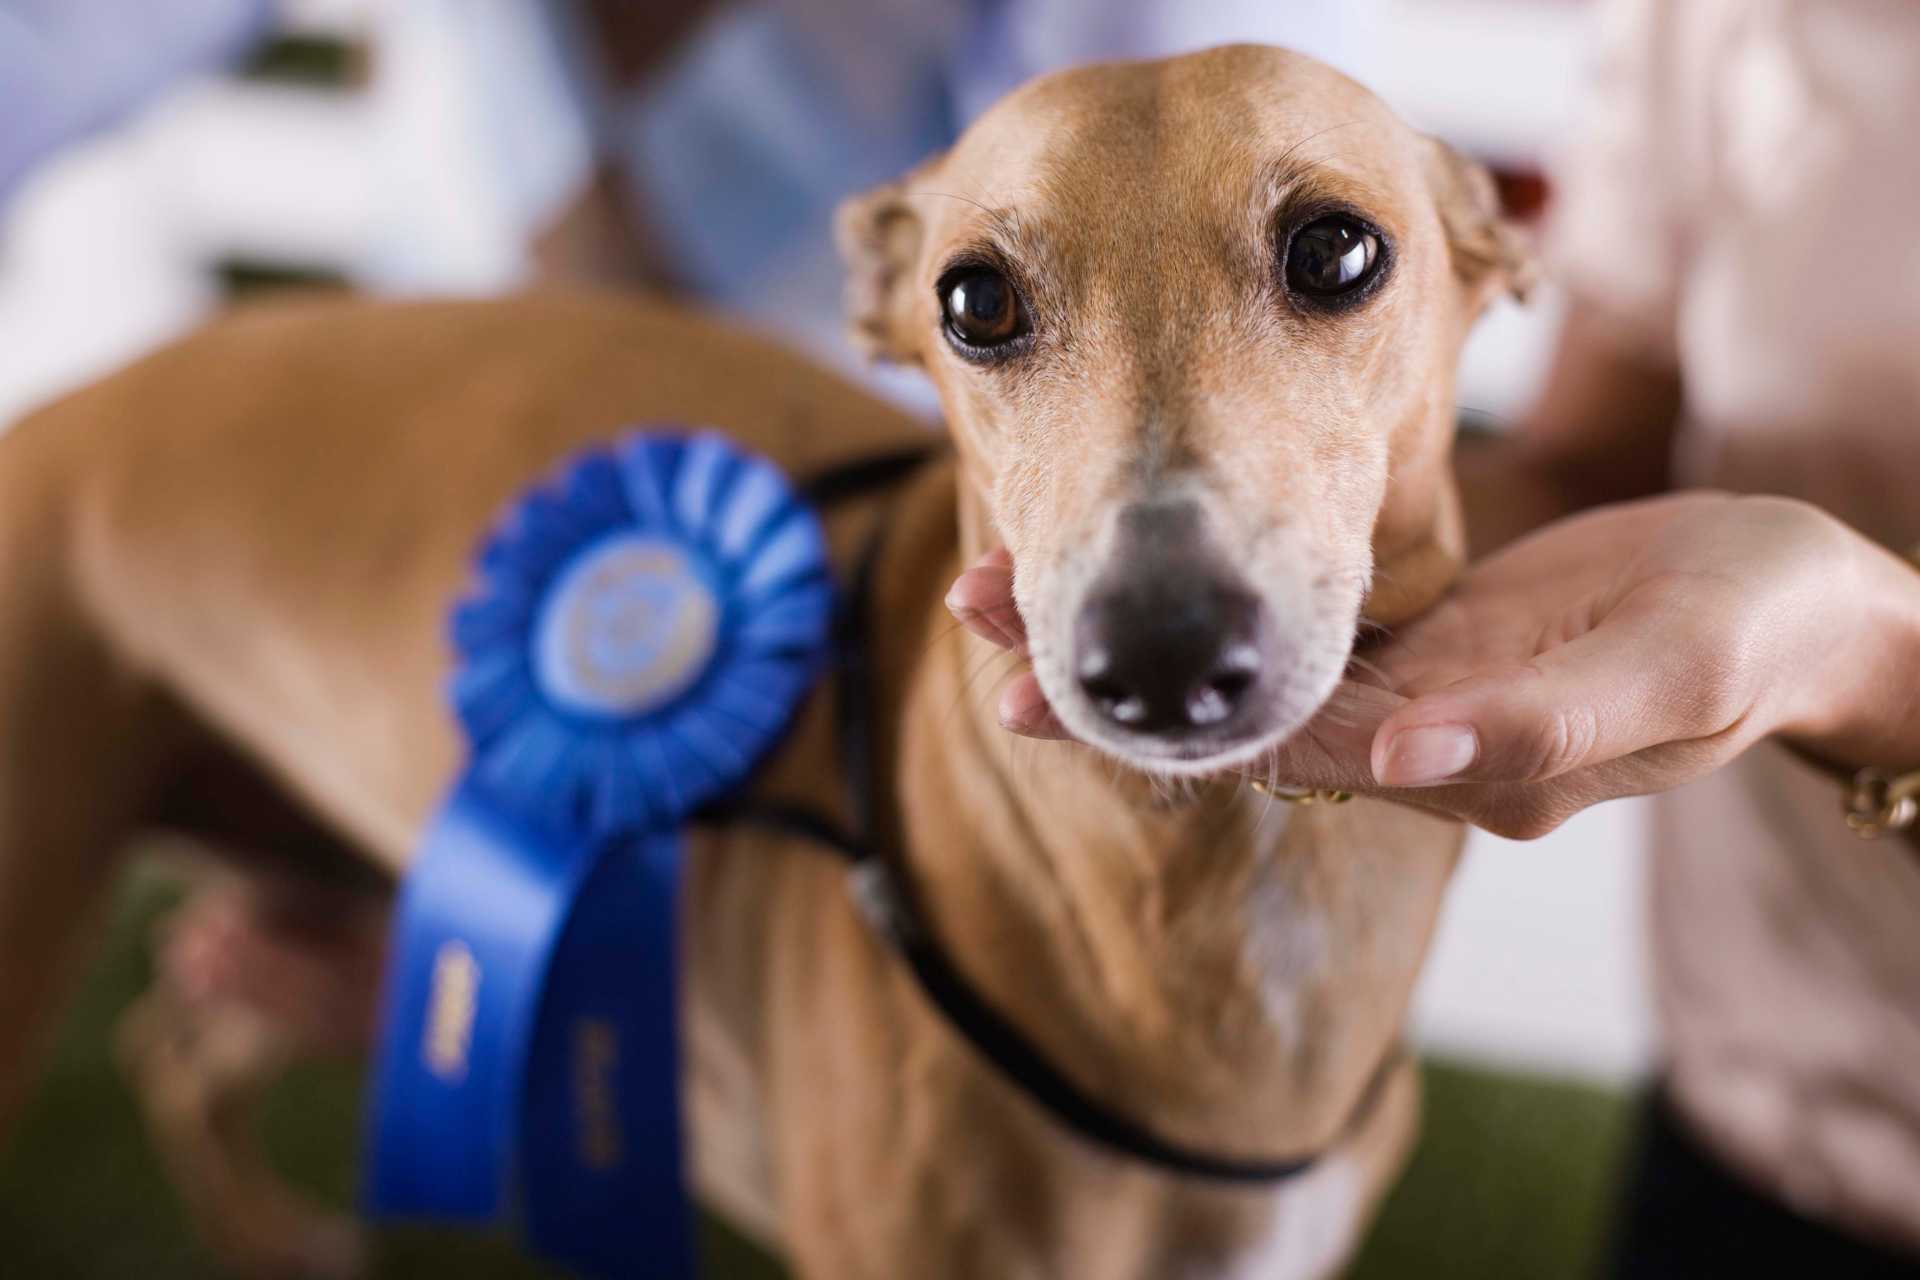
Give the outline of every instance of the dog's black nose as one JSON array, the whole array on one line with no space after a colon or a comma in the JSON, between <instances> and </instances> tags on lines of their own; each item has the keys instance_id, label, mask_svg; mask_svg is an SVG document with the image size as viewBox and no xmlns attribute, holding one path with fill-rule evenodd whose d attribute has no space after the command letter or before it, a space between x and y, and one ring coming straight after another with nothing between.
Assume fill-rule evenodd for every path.
<instances>
[{"instance_id":1,"label":"dog's black nose","mask_svg":"<svg viewBox=\"0 0 1920 1280\"><path fill-rule=\"evenodd\" d=\"M1132 732L1175 737L1219 727L1230 720L1260 683L1264 664L1261 602L1228 574L1210 563L1195 544L1191 519L1147 511L1123 523L1118 572L1107 575L1095 588L1075 622L1075 676L1099 714Z\"/></svg>"},{"instance_id":2,"label":"dog's black nose","mask_svg":"<svg viewBox=\"0 0 1920 1280\"><path fill-rule=\"evenodd\" d=\"M1139 591L1098 595L1081 613L1076 634L1076 676L1095 708L1112 722L1138 733L1173 735L1220 726L1230 719L1260 680L1259 603L1246 593L1213 583L1167 582Z\"/></svg>"}]
</instances>

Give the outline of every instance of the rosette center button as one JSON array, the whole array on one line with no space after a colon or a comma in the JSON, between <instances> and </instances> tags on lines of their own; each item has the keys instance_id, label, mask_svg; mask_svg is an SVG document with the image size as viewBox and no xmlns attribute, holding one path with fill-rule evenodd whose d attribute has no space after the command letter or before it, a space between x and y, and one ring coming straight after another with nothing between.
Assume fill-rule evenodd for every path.
<instances>
[{"instance_id":1,"label":"rosette center button","mask_svg":"<svg viewBox=\"0 0 1920 1280\"><path fill-rule=\"evenodd\" d=\"M617 718L645 714L666 705L696 683L716 653L721 607L702 573L684 547L658 537L622 533L601 541L579 556L557 579L541 607L534 644L536 675L546 695L561 707L578 714Z\"/></svg>"}]
</instances>

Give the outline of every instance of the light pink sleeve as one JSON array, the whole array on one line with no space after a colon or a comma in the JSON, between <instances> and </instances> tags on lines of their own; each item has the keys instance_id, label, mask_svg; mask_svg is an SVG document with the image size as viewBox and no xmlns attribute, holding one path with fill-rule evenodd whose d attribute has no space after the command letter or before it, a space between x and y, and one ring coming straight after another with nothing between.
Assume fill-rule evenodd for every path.
<instances>
[{"instance_id":1,"label":"light pink sleeve","mask_svg":"<svg viewBox=\"0 0 1920 1280\"><path fill-rule=\"evenodd\" d=\"M1685 240L1684 146L1689 103L1683 102L1677 64L1684 52L1678 12L1685 5L1664 0L1608 0L1601 8L1591 94L1578 136L1551 168L1555 188L1545 246L1549 269L1575 297L1616 322L1626 340L1660 358L1673 359L1675 314Z\"/></svg>"}]
</instances>

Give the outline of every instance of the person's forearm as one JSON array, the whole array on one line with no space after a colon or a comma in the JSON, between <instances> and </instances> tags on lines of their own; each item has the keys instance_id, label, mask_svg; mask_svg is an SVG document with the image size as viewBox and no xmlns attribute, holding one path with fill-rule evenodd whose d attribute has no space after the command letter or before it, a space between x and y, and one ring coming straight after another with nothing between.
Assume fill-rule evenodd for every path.
<instances>
[{"instance_id":1,"label":"person's forearm","mask_svg":"<svg viewBox=\"0 0 1920 1280\"><path fill-rule=\"evenodd\" d=\"M1464 438L1455 456L1473 556L1483 556L1552 520L1594 506L1652 495L1668 488L1672 447L1682 399L1677 371L1627 345L1617 329L1587 307L1575 303L1564 324L1546 382L1535 404L1503 435Z\"/></svg>"},{"instance_id":2,"label":"person's forearm","mask_svg":"<svg viewBox=\"0 0 1920 1280\"><path fill-rule=\"evenodd\" d=\"M641 84L665 62L702 20L717 7L716 0L653 0L649 3L635 3L631 0L579 0L579 5L599 43L613 87L628 88Z\"/></svg>"},{"instance_id":3,"label":"person's forearm","mask_svg":"<svg viewBox=\"0 0 1920 1280\"><path fill-rule=\"evenodd\" d=\"M587 186L547 224L536 231L529 249L537 278L544 283L590 283L643 289L658 294L671 294L681 291L667 255L651 231L641 198L614 169L604 166L596 169Z\"/></svg>"}]
</instances>

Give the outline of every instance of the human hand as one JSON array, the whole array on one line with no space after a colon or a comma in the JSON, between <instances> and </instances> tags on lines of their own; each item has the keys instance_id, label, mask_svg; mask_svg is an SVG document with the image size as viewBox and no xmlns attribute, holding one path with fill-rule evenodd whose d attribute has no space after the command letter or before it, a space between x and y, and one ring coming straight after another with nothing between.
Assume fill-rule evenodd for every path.
<instances>
[{"instance_id":1,"label":"human hand","mask_svg":"<svg viewBox=\"0 0 1920 1280\"><path fill-rule=\"evenodd\" d=\"M1279 784L1382 794L1517 838L1544 835L1580 809L1606 799L1667 789L1714 770L1766 735L1785 734L1838 761L1920 764L1920 575L1815 507L1783 499L1688 493L1602 508L1555 523L1474 566L1432 611L1359 652L1348 677L1308 726L1246 772ZM962 624L995 644L1020 651L1026 638L1012 595L1012 564L1000 551L960 575L947 601ZM1001 723L1028 737L1066 737L1030 672L1016 678L1000 697Z\"/></svg>"}]
</instances>

